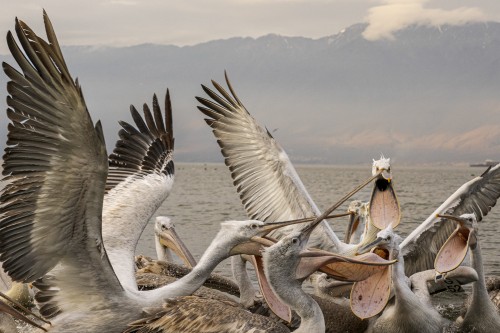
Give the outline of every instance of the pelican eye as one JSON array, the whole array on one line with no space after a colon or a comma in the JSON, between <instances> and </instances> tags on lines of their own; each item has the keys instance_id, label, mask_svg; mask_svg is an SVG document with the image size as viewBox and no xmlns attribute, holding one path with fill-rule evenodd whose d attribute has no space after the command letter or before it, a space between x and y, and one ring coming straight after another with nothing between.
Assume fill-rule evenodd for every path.
<instances>
[{"instance_id":1,"label":"pelican eye","mask_svg":"<svg viewBox=\"0 0 500 333\"><path fill-rule=\"evenodd\" d=\"M296 237L293 237L295 238L291 238L293 239L291 240L293 244L297 244L299 241L300 240Z\"/></svg>"},{"instance_id":2,"label":"pelican eye","mask_svg":"<svg viewBox=\"0 0 500 333\"><path fill-rule=\"evenodd\" d=\"M257 229L258 227L258 225L254 223L250 225L251 229Z\"/></svg>"}]
</instances>

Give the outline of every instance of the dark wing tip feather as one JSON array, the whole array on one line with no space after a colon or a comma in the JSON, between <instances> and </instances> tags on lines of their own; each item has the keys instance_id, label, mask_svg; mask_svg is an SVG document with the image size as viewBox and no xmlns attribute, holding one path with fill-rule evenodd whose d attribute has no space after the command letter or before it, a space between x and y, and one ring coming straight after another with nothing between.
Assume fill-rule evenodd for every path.
<instances>
[{"instance_id":1,"label":"dark wing tip feather","mask_svg":"<svg viewBox=\"0 0 500 333\"><path fill-rule=\"evenodd\" d=\"M122 127L119 134L121 139L117 141L113 152L109 157L110 169L106 186L106 192L115 187L127 178L142 175L149 173L162 173L168 175L173 175L174 171L172 158L174 145L174 139L172 133L172 111L169 92L167 89L165 104L165 117L162 115L156 94L153 97L152 107L153 113L146 103L143 106L143 118L133 105L129 108L136 127L133 126L123 121L119 122Z\"/></svg>"},{"instance_id":2,"label":"dark wing tip feather","mask_svg":"<svg viewBox=\"0 0 500 333\"><path fill-rule=\"evenodd\" d=\"M56 316L62 312L62 311L57 304L56 298L58 293L57 284L54 277L50 275L47 275L35 281L33 284L39 291L35 294L35 299L39 306L39 311L41 315L48 319L50 319Z\"/></svg>"}]
</instances>

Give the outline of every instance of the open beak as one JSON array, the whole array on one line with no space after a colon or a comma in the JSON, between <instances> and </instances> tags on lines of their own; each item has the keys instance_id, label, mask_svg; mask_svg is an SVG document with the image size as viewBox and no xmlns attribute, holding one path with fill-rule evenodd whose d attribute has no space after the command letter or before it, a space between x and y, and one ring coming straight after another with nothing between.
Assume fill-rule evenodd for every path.
<instances>
[{"instance_id":1,"label":"open beak","mask_svg":"<svg viewBox=\"0 0 500 333\"><path fill-rule=\"evenodd\" d=\"M164 230L159 233L158 236L160 244L172 250L184 262L186 266L191 268L195 266L196 262L194 258L186 246L173 228L169 228L171 229Z\"/></svg>"},{"instance_id":2,"label":"open beak","mask_svg":"<svg viewBox=\"0 0 500 333\"><path fill-rule=\"evenodd\" d=\"M374 184L369 206L369 212L372 223L379 229L384 229L390 224L394 228L399 224L401 215L399 202L393 187L393 183L389 173L386 170L382 169Z\"/></svg>"},{"instance_id":3,"label":"open beak","mask_svg":"<svg viewBox=\"0 0 500 333\"><path fill-rule=\"evenodd\" d=\"M274 292L269 283L265 275L263 261L261 256L252 256L252 263L255 269L260 290L266 302L271 310L280 318L289 323L290 323L292 319L292 315L290 307L282 302Z\"/></svg>"},{"instance_id":4,"label":"open beak","mask_svg":"<svg viewBox=\"0 0 500 333\"><path fill-rule=\"evenodd\" d=\"M368 253L353 257L347 257L321 250L313 249L306 249L299 254L301 259L296 272L296 279L303 280L316 271L319 270L336 279L337 280L350 282L361 281L384 269L389 265L394 264L395 260L392 261L386 260L373 253Z\"/></svg>"},{"instance_id":5,"label":"open beak","mask_svg":"<svg viewBox=\"0 0 500 333\"><path fill-rule=\"evenodd\" d=\"M362 319L370 318L380 313L385 307L390 298L391 285L392 281L392 266L385 266L385 267L364 280L359 282L355 282L351 290L351 298L350 296L351 309L355 315ZM374 248L383 240L377 236L377 239L359 249L358 248L358 253L364 253L360 256L367 255L374 255L382 259L389 259L389 252L384 250ZM367 253L362 252L371 251ZM396 261L393 259L392 263Z\"/></svg>"},{"instance_id":6,"label":"open beak","mask_svg":"<svg viewBox=\"0 0 500 333\"><path fill-rule=\"evenodd\" d=\"M2 301L0 301L0 311L7 313L11 315L15 318L23 321L31 325L46 331L48 330L46 329L30 319L23 314L12 307L6 304ZM35 314L25 308L21 305L4 294L0 292L0 296L8 300L17 306L22 309L27 313L46 323L50 324L50 322Z\"/></svg>"},{"instance_id":7,"label":"open beak","mask_svg":"<svg viewBox=\"0 0 500 333\"><path fill-rule=\"evenodd\" d=\"M444 218L450 221L454 221L458 223L458 226L442 246L437 255L435 261L435 271L441 274L444 274L457 268L464 260L468 250L469 246L474 246L477 241L474 231L474 229L470 229L464 225L463 221L459 218L451 215L443 215L437 214L437 217Z\"/></svg>"}]
</instances>

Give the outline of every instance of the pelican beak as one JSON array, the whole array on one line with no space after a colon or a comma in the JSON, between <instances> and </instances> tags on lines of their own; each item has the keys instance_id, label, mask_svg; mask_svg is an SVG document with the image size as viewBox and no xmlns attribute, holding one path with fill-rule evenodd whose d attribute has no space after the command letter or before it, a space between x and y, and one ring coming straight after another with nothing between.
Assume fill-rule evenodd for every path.
<instances>
[{"instance_id":1,"label":"pelican beak","mask_svg":"<svg viewBox=\"0 0 500 333\"><path fill-rule=\"evenodd\" d=\"M41 329L45 331L47 331L47 329L41 326L27 317L23 314L12 307L6 304L2 301L0 301L0 311L7 313L11 315L15 318L25 322L33 326ZM50 322L38 316L25 308L4 294L0 292L0 296L8 300L14 304L18 306L29 314L30 314L43 321L49 324L50 324Z\"/></svg>"},{"instance_id":2,"label":"pelican beak","mask_svg":"<svg viewBox=\"0 0 500 333\"><path fill-rule=\"evenodd\" d=\"M235 255L243 255L243 254L255 256L261 256L261 252L263 247L268 247L274 244L275 242L266 237L254 236L249 240L245 242L240 243L234 246L230 251L230 256Z\"/></svg>"},{"instance_id":3,"label":"pelican beak","mask_svg":"<svg viewBox=\"0 0 500 333\"><path fill-rule=\"evenodd\" d=\"M261 228L261 235L266 235L272 231L276 229L293 225L302 223L313 222L315 221L317 222L316 225L323 220L317 221L316 220L319 218L315 217L308 217L310 218L305 218L286 221L280 222L269 222ZM322 218L325 219L343 217L351 214L349 213L341 213L343 214L338 214L328 215Z\"/></svg>"},{"instance_id":4,"label":"pelican beak","mask_svg":"<svg viewBox=\"0 0 500 333\"><path fill-rule=\"evenodd\" d=\"M387 266L393 264L395 260L392 261L386 260L373 253L368 253L353 257L347 257L326 251L315 249L306 249L299 254L300 261L296 271L296 279L303 280L318 270L323 272L339 281L355 282L364 280L382 270Z\"/></svg>"},{"instance_id":5,"label":"pelican beak","mask_svg":"<svg viewBox=\"0 0 500 333\"><path fill-rule=\"evenodd\" d=\"M290 307L283 303L279 298L274 292L269 283L265 275L264 270L263 261L261 256L252 256L252 263L255 269L260 289L263 296L270 309L280 318L289 323L291 322L292 316Z\"/></svg>"},{"instance_id":6,"label":"pelican beak","mask_svg":"<svg viewBox=\"0 0 500 333\"><path fill-rule=\"evenodd\" d=\"M351 298L350 296L351 309L355 315L362 319L370 318L380 313L385 307L389 300L392 280L392 266L386 266L363 281L355 282L351 290ZM389 251L375 246L379 245L384 239L378 236L374 241L359 248L357 251L363 255L374 255L383 259L389 259L390 255ZM370 250L372 252L363 253ZM396 262L393 259L391 263Z\"/></svg>"},{"instance_id":7,"label":"pelican beak","mask_svg":"<svg viewBox=\"0 0 500 333\"><path fill-rule=\"evenodd\" d=\"M186 265L191 268L195 266L196 262L194 258L175 230L176 229L170 228L169 229L160 231L157 237L158 237L160 244L172 250Z\"/></svg>"},{"instance_id":8,"label":"pelican beak","mask_svg":"<svg viewBox=\"0 0 500 333\"><path fill-rule=\"evenodd\" d=\"M388 267L362 281L354 283L351 290L350 303L352 312L361 319L365 319L370 318L380 313L386 306L390 298L391 287L392 279L391 275L392 267Z\"/></svg>"},{"instance_id":9,"label":"pelican beak","mask_svg":"<svg viewBox=\"0 0 500 333\"><path fill-rule=\"evenodd\" d=\"M464 260L468 250L469 246L473 248L477 245L477 239L473 228L468 228L460 218L450 215L443 215L437 214L436 217L444 218L449 221L454 221L458 223L457 227L442 246L437 255L435 261L435 271L441 274L444 274L457 268Z\"/></svg>"},{"instance_id":10,"label":"pelican beak","mask_svg":"<svg viewBox=\"0 0 500 333\"><path fill-rule=\"evenodd\" d=\"M383 169L380 172L380 176L376 179L371 196L369 207L369 213L373 225L382 230L391 224L394 229L399 224L401 215L399 202L393 187L393 183L391 180L390 173Z\"/></svg>"},{"instance_id":11,"label":"pelican beak","mask_svg":"<svg viewBox=\"0 0 500 333\"><path fill-rule=\"evenodd\" d=\"M345 244L349 244L352 235L357 229L359 225L359 215L355 213L351 212L348 214L350 215L349 222L344 239Z\"/></svg>"}]
</instances>

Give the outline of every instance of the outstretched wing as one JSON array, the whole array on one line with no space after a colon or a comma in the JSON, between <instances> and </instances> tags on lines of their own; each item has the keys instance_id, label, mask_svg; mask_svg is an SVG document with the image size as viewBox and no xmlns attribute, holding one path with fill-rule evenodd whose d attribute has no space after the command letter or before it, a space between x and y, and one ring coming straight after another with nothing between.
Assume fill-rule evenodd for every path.
<instances>
[{"instance_id":1,"label":"outstretched wing","mask_svg":"<svg viewBox=\"0 0 500 333\"><path fill-rule=\"evenodd\" d=\"M119 121L122 128L119 132L119 138L112 153L109 157L109 169L106 187L107 194L121 183L128 182L145 177L149 174L163 174L172 178L174 174L173 152L174 146L174 142L172 122L172 109L169 91L167 90L165 101L165 117L162 116L160 107L156 95L153 96L153 114L146 103L143 107L144 115L144 120L133 105L130 109L132 117L136 125L135 127L124 121Z\"/></svg>"},{"instance_id":2,"label":"outstretched wing","mask_svg":"<svg viewBox=\"0 0 500 333\"><path fill-rule=\"evenodd\" d=\"M475 213L478 221L482 220L496 203L500 195L500 164L489 168L480 176L475 178L464 184L454 193L421 224L411 233L405 239L401 244L405 262L405 272L408 277L414 273L433 268L436 255L441 247L456 227L456 224L446 219L436 217L436 214L445 214L457 216L467 213Z\"/></svg>"},{"instance_id":3,"label":"outstretched wing","mask_svg":"<svg viewBox=\"0 0 500 333\"><path fill-rule=\"evenodd\" d=\"M144 106L144 119L132 105L131 112L135 126L122 121L118 140L113 152L109 157L109 169L104 200L103 215L103 237L107 252L113 267L124 288L128 289L137 290L137 284L135 278L135 265L134 260L135 246L147 223L169 194L174 183L174 169L173 154L174 142L172 124L172 109L168 89L165 100L165 116L163 118L156 94L153 98L152 113L146 103Z\"/></svg>"},{"instance_id":4,"label":"outstretched wing","mask_svg":"<svg viewBox=\"0 0 500 333\"><path fill-rule=\"evenodd\" d=\"M3 171L5 185L0 197L2 212L0 223L0 250L3 267L14 280L29 282L41 277L60 262L67 266L65 273L84 285L94 283L96 289L105 288L111 293L117 293L122 289L107 258L101 235L101 217L107 166L107 157L102 130L99 122L94 126L85 104L80 87L71 77L63 57L50 21L44 11L44 20L48 43L39 37L22 21L16 20L16 31L22 51L9 31L7 38L8 46L21 70L20 72L4 62L3 68L10 80L7 85L9 94L7 114L10 120L7 145L4 156Z\"/></svg>"},{"instance_id":5,"label":"outstretched wing","mask_svg":"<svg viewBox=\"0 0 500 333\"><path fill-rule=\"evenodd\" d=\"M231 94L216 82L212 81L217 93L202 84L203 89L210 99L195 97L202 105L197 108L208 117L205 121L212 129L225 159L225 163L229 168L235 186L249 218L265 221L279 221L309 217L320 213L304 186L283 148L278 144L269 132L263 129L249 113L236 95L226 75L226 82ZM323 223L329 229L329 233L334 233Z\"/></svg>"}]
</instances>

